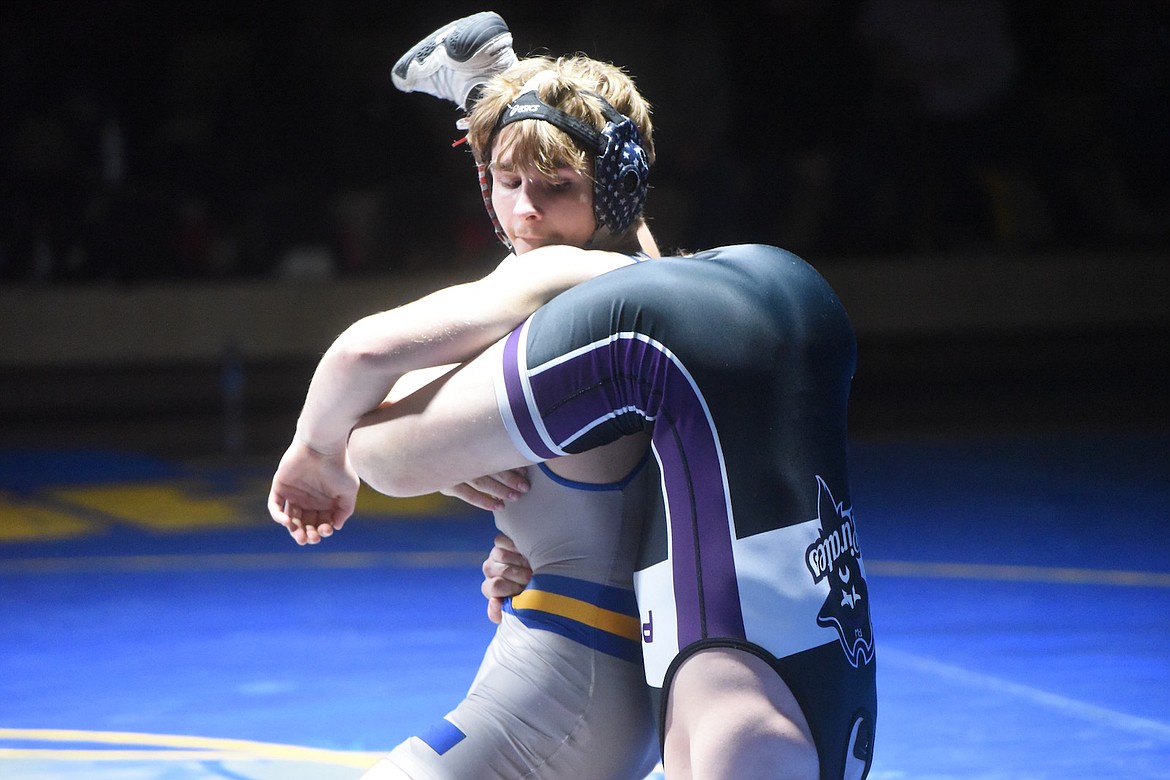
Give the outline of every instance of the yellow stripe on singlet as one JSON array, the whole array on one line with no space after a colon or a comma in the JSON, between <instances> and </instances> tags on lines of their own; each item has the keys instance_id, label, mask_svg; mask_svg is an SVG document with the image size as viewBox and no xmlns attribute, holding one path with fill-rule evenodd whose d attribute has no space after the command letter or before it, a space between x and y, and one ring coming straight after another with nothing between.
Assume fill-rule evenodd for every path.
<instances>
[{"instance_id":1,"label":"yellow stripe on singlet","mask_svg":"<svg viewBox=\"0 0 1170 780\"><path fill-rule=\"evenodd\" d=\"M638 618L603 608L579 599L539 590L526 590L512 598L513 609L531 609L565 617L581 623L636 642L641 642L641 628Z\"/></svg>"}]
</instances>

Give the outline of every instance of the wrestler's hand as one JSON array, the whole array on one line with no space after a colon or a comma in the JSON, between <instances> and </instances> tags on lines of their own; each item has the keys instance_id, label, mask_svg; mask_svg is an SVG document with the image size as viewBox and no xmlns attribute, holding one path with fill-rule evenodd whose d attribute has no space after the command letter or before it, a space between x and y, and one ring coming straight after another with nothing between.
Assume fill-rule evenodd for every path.
<instances>
[{"instance_id":1,"label":"wrestler's hand","mask_svg":"<svg viewBox=\"0 0 1170 780\"><path fill-rule=\"evenodd\" d=\"M326 454L315 451L295 437L281 460L274 476L267 507L274 521L284 526L299 545L316 544L341 528L354 511L360 482L344 448L336 454Z\"/></svg>"},{"instance_id":2,"label":"wrestler's hand","mask_svg":"<svg viewBox=\"0 0 1170 780\"><path fill-rule=\"evenodd\" d=\"M518 500L530 487L525 466L478 478L441 490L442 494L457 498L473 506L490 511L496 511L504 508L506 502Z\"/></svg>"},{"instance_id":3,"label":"wrestler's hand","mask_svg":"<svg viewBox=\"0 0 1170 780\"><path fill-rule=\"evenodd\" d=\"M481 586L482 593L488 600L487 614L493 623L501 623L503 599L516 595L523 591L533 575L529 562L518 550L510 538L501 533L496 536L493 548L482 566L485 579Z\"/></svg>"}]
</instances>

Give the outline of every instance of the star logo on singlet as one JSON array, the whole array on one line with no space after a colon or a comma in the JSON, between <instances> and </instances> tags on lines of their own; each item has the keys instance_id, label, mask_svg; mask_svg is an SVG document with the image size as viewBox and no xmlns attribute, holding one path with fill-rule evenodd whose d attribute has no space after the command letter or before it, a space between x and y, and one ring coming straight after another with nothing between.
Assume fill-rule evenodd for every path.
<instances>
[{"instance_id":1,"label":"star logo on singlet","mask_svg":"<svg viewBox=\"0 0 1170 780\"><path fill-rule=\"evenodd\" d=\"M837 632L843 649L850 663L856 668L873 660L874 647L868 602L868 590L862 569L852 508L847 508L835 500L829 487L821 477L817 475L818 491L818 539L806 549L805 563L815 582L828 581L829 593L817 616L817 623L822 626L834 628Z\"/></svg>"}]
</instances>

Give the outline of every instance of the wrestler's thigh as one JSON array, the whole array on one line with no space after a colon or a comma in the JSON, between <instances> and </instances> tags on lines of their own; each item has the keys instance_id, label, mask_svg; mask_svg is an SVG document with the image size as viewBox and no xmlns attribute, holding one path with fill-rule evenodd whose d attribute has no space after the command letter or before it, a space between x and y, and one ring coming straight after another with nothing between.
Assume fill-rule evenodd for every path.
<instances>
[{"instance_id":1,"label":"wrestler's thigh","mask_svg":"<svg viewBox=\"0 0 1170 780\"><path fill-rule=\"evenodd\" d=\"M397 777L492 780L573 778L577 780L633 780L647 776L657 757L654 726L640 666L598 652L552 632L528 629L512 614L506 614L466 698L433 727L400 743L364 780L391 780Z\"/></svg>"},{"instance_id":2,"label":"wrestler's thigh","mask_svg":"<svg viewBox=\"0 0 1170 780\"><path fill-rule=\"evenodd\" d=\"M816 780L820 772L817 753L806 718L787 685L765 661L752 653L732 648L712 648L698 652L685 660L674 674L669 691L665 725L664 767L672 778L706 778L779 777L806 780Z\"/></svg>"}]
</instances>

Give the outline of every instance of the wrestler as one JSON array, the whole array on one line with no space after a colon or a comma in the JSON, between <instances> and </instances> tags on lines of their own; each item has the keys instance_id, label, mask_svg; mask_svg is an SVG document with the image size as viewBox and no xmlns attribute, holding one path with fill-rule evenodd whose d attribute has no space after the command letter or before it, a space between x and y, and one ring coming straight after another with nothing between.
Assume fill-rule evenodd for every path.
<instances>
[{"instance_id":1,"label":"wrestler","mask_svg":"<svg viewBox=\"0 0 1170 780\"><path fill-rule=\"evenodd\" d=\"M483 472L556 459L649 432L663 500L644 531L635 578L648 683L658 691L664 765L669 778L799 777L833 779L865 777L871 761L876 709L874 648L866 584L846 473L846 407L855 354L853 333L840 302L822 278L801 259L776 248L747 244L620 268L558 295L503 341L401 406L372 414L352 434L349 451L361 476L378 490L391 495L417 495ZM549 248L546 268L579 261L582 250Z\"/></svg>"},{"instance_id":2,"label":"wrestler","mask_svg":"<svg viewBox=\"0 0 1170 780\"><path fill-rule=\"evenodd\" d=\"M649 484L646 441L631 438L559 463L527 469L523 501L493 504L497 526L514 539L536 572L527 589L511 601L466 697L436 725L405 740L366 774L366 778L644 778L658 760L655 732L641 664L640 631L632 588L632 572ZM446 340L447 325L419 336L430 356L459 361L502 335L541 300L581 279L643 258L641 213L652 150L649 110L629 79L615 67L583 57L514 61L483 93L470 116L470 139L486 190L485 202L502 239L515 253L478 284L432 295L461 324L476 322L474 341ZM299 542L314 542L341 526L352 511L357 484L344 460L345 438L359 414L377 405L390 383L377 365L382 332L392 332L407 319L406 310L381 313L353 325L328 351L315 374L295 438L276 473L269 507L276 519L291 525ZM505 309L506 322L490 311L477 318L484 300L504 298L516 276L530 277L544 244L568 244L614 247L580 265L565 264L555 286L518 312ZM444 38L456 31L501 61L498 16L481 13L435 32ZM315 513L309 493L335 477L343 483ZM544 122L508 121L507 110L518 103L535 109ZM633 167L599 154L612 142L618 154L637 158ZM633 170L634 186L614 197L612 183ZM483 479L447 489L482 494ZM586 522L595 533L577 533ZM464 80L452 95L463 95Z\"/></svg>"},{"instance_id":3,"label":"wrestler","mask_svg":"<svg viewBox=\"0 0 1170 780\"><path fill-rule=\"evenodd\" d=\"M663 499L642 540L636 585L648 679L660 692L666 769L671 777L863 777L869 768L876 705L868 598L844 469L845 407L853 359L852 331L831 289L801 260L773 248L748 246L714 250L696 259L656 261L614 271L553 300L508 340L410 397L367 418L353 433L349 450L366 481L395 496L428 492L528 462L564 462L649 433ZM403 307L382 332L376 360L383 381L436 361L455 359L511 316L578 282L613 260L608 254L545 245L524 255L541 261L517 274L515 264L497 269L496 278ZM347 469L345 446L330 438L340 419L323 406L313 409L313 387L300 428L294 446L327 463L320 484L298 494L274 483L274 498L289 497L287 506L272 513L302 539L338 525L333 477ZM539 103L517 99L509 106L522 115ZM503 388L496 406L492 383ZM459 318L447 307L462 303Z\"/></svg>"}]
</instances>

